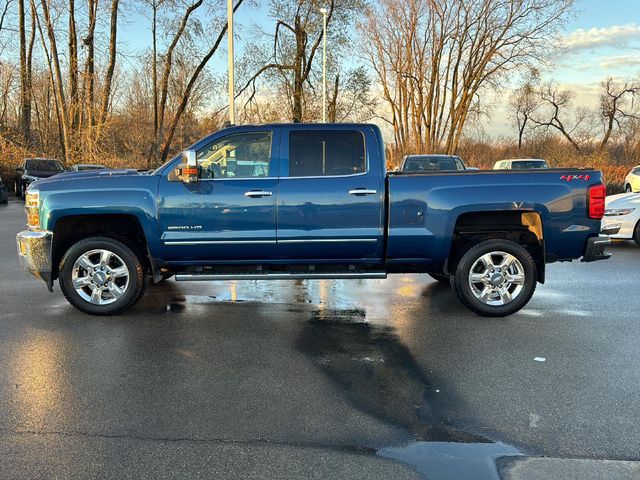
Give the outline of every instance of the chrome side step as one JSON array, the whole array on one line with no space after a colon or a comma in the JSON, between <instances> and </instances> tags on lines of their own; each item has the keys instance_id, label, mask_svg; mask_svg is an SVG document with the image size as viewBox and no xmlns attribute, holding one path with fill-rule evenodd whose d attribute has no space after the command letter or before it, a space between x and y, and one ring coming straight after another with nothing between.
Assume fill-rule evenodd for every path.
<instances>
[{"instance_id":1,"label":"chrome side step","mask_svg":"<svg viewBox=\"0 0 640 480\"><path fill-rule=\"evenodd\" d=\"M175 275L175 281L213 281L236 280L281 280L304 279L383 279L387 278L387 272L366 272L362 273L358 272L334 273L313 273L262 273L240 274L179 274Z\"/></svg>"}]
</instances>

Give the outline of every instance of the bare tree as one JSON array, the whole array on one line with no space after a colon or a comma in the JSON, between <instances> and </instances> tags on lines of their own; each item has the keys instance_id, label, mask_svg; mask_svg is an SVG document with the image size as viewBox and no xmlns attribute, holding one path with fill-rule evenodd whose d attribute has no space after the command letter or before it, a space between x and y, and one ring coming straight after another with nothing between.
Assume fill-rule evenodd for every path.
<instances>
[{"instance_id":1,"label":"bare tree","mask_svg":"<svg viewBox=\"0 0 640 480\"><path fill-rule=\"evenodd\" d=\"M511 116L516 121L518 136L518 149L520 150L522 147L524 135L526 131L530 126L531 117L538 109L541 105L542 101L540 98L538 88L535 83L538 81L537 74L532 77L527 78L521 86L512 92L510 96L508 106Z\"/></svg>"},{"instance_id":2,"label":"bare tree","mask_svg":"<svg viewBox=\"0 0 640 480\"><path fill-rule=\"evenodd\" d=\"M599 146L601 149L605 147L611 137L614 127L622 128L621 121L626 120L640 120L640 114L636 105L634 105L635 96L640 93L640 81L628 81L621 85L619 85L610 77L601 84L603 91L600 96L600 115L604 125L604 134Z\"/></svg>"},{"instance_id":3,"label":"bare tree","mask_svg":"<svg viewBox=\"0 0 640 480\"><path fill-rule=\"evenodd\" d=\"M50 53L48 52L47 45L39 20L38 21L42 45L45 53L51 74L51 82L55 92L56 102L56 109L61 140L61 146L64 158L67 163L70 159L71 151L70 136L70 129L68 123L68 105L65 93L59 57L57 41L54 27L49 8L49 2L46 0L41 0L41 4L45 26L49 42L48 42Z\"/></svg>"},{"instance_id":4,"label":"bare tree","mask_svg":"<svg viewBox=\"0 0 640 480\"><path fill-rule=\"evenodd\" d=\"M154 160L157 153L158 138L159 130L159 111L158 74L158 17L159 11L165 0L144 0L147 5L151 8L152 57L151 62L152 89L153 103L153 136L152 145L149 154L149 160Z\"/></svg>"},{"instance_id":5,"label":"bare tree","mask_svg":"<svg viewBox=\"0 0 640 480\"><path fill-rule=\"evenodd\" d=\"M270 13L275 22L274 36L266 35L267 43L255 45L251 52L253 59L253 72L239 90L238 96L248 90L247 105L256 98L258 80L263 80L270 92L276 91L286 100L292 122L301 122L309 117L307 109L314 113L318 110L314 105L310 107L310 97L315 95L314 63L318 57L323 38L323 17L319 10L323 7L327 7L327 30L331 47L328 53L329 77L334 79L338 76L342 76L338 68L339 58L349 42L351 28L358 13L363 11L364 1L358 0L270 0Z\"/></svg>"},{"instance_id":6,"label":"bare tree","mask_svg":"<svg viewBox=\"0 0 640 480\"><path fill-rule=\"evenodd\" d=\"M590 138L591 127L589 123L590 112L585 109L577 109L572 112L572 106L575 93L569 90L561 90L555 82L548 82L541 87L539 93L541 103L536 113L529 117L535 128L554 129L562 135L578 153L582 153L581 144Z\"/></svg>"},{"instance_id":7,"label":"bare tree","mask_svg":"<svg viewBox=\"0 0 640 480\"><path fill-rule=\"evenodd\" d=\"M166 161L175 132L179 122L186 108L195 85L200 75L211 58L217 51L228 29L228 24L225 23L218 35L215 41L211 47L202 58L191 75L183 93L177 109L170 124L167 136L162 149L161 160L162 162ZM233 13L237 10L243 2L243 0L237 0L233 8Z\"/></svg>"},{"instance_id":8,"label":"bare tree","mask_svg":"<svg viewBox=\"0 0 640 480\"><path fill-rule=\"evenodd\" d=\"M401 149L429 150L439 148L451 153L456 150L469 116L476 111L482 93L488 88L498 89L506 73L540 61L554 34L562 25L572 5L572 0L381 0L371 7L360 29L364 40L363 49L379 81L389 113L383 116L393 127L396 146Z\"/></svg>"}]
</instances>

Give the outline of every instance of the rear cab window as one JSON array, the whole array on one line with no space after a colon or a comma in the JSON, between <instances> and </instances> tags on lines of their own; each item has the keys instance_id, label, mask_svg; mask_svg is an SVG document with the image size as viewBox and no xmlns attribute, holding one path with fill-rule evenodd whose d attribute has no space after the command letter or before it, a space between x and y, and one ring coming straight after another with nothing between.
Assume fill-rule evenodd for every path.
<instances>
[{"instance_id":1,"label":"rear cab window","mask_svg":"<svg viewBox=\"0 0 640 480\"><path fill-rule=\"evenodd\" d=\"M305 177L344 176L362 174L367 172L366 154L364 137L362 132L354 130L292 130L289 134L289 177Z\"/></svg>"}]
</instances>

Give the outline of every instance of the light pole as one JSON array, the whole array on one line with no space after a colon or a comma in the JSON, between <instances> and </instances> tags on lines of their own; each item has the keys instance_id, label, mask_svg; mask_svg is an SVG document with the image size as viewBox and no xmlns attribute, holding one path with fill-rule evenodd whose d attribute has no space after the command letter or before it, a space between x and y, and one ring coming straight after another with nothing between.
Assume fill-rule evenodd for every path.
<instances>
[{"instance_id":1,"label":"light pole","mask_svg":"<svg viewBox=\"0 0 640 480\"><path fill-rule=\"evenodd\" d=\"M227 0L228 14L228 29L227 33L228 37L228 85L229 95L229 120L231 125L235 125L235 112L234 89L234 58L233 35L233 0Z\"/></svg>"},{"instance_id":2,"label":"light pole","mask_svg":"<svg viewBox=\"0 0 640 480\"><path fill-rule=\"evenodd\" d=\"M323 15L323 82L322 86L323 104L322 121L326 124L326 110L327 112L326 103L327 96L326 87L326 53L327 21L327 17L328 11L326 7L321 7L320 11Z\"/></svg>"}]
</instances>

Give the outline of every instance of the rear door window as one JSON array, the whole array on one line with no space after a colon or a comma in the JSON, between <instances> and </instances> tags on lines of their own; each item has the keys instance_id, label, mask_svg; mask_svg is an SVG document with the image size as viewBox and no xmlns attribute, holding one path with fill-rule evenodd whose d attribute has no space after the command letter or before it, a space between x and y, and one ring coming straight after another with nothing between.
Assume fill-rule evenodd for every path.
<instances>
[{"instance_id":1,"label":"rear door window","mask_svg":"<svg viewBox=\"0 0 640 480\"><path fill-rule=\"evenodd\" d=\"M291 131L289 138L289 177L331 176L341 176L367 173L364 138L361 132L348 130L326 131L302 130L304 131Z\"/></svg>"}]
</instances>

